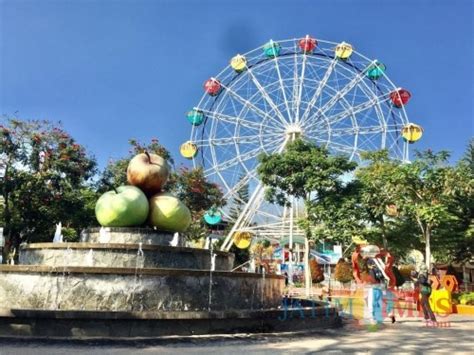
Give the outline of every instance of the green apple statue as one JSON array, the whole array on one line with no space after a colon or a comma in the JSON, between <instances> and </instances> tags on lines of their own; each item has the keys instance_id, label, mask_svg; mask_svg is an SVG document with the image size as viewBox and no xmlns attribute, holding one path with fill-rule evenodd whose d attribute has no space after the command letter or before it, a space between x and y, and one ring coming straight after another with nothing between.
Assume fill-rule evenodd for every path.
<instances>
[{"instance_id":1,"label":"green apple statue","mask_svg":"<svg viewBox=\"0 0 474 355\"><path fill-rule=\"evenodd\" d=\"M137 155L131 159L127 169L127 177L128 183L141 189L148 197L161 191L169 176L170 168L165 159L158 155L149 153L145 151L145 152Z\"/></svg>"},{"instance_id":2,"label":"green apple statue","mask_svg":"<svg viewBox=\"0 0 474 355\"><path fill-rule=\"evenodd\" d=\"M113 191L109 191L103 194L96 203L95 211L96 217L101 226L108 227L123 227L140 226L146 221L149 211L149 204L146 195L138 188L134 186L121 186Z\"/></svg>"},{"instance_id":3,"label":"green apple statue","mask_svg":"<svg viewBox=\"0 0 474 355\"><path fill-rule=\"evenodd\" d=\"M150 198L150 211L148 220L149 224L160 230L171 232L182 232L186 230L191 223L191 212L178 198L168 193L159 193Z\"/></svg>"}]
</instances>

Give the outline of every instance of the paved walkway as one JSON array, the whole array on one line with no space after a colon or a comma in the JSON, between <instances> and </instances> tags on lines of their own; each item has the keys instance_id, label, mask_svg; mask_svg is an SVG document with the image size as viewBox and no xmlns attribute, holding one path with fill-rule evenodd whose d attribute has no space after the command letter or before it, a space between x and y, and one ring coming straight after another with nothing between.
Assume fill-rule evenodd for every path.
<instances>
[{"instance_id":1,"label":"paved walkway","mask_svg":"<svg viewBox=\"0 0 474 355\"><path fill-rule=\"evenodd\" d=\"M164 341L121 343L101 343L73 344L66 342L55 343L9 342L0 343L0 355L20 354L25 355L94 354L109 355L156 354L182 354L186 353L203 354L234 354L238 353L253 354L266 354L295 353L299 354L322 353L378 353L382 354L393 353L428 353L473 354L474 344L474 317L451 315L444 319L446 327L432 328L426 327L424 323L418 319L403 319L393 324L385 323L379 328L361 327L350 321L343 329L329 330L309 335L235 335L212 337L194 337L184 340L177 339Z\"/></svg>"}]
</instances>

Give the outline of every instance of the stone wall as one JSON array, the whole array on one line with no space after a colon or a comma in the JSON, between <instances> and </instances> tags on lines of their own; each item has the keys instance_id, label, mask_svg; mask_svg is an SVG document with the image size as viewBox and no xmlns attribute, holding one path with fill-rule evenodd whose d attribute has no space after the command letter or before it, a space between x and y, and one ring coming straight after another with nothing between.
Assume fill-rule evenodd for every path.
<instances>
[{"instance_id":1,"label":"stone wall","mask_svg":"<svg viewBox=\"0 0 474 355\"><path fill-rule=\"evenodd\" d=\"M104 228L91 228L83 230L81 234L81 242L92 243L113 243L136 244L141 243L145 245L161 245L170 246L175 234L172 233L156 231L151 228L135 227L137 228L129 227L106 227ZM183 246L183 242L182 238L178 238L177 245L174 246Z\"/></svg>"},{"instance_id":2,"label":"stone wall","mask_svg":"<svg viewBox=\"0 0 474 355\"><path fill-rule=\"evenodd\" d=\"M211 257L210 250L190 248L151 245L121 244L72 243L37 243L29 245L22 246L20 250L20 264L31 265L64 266L82 266L140 268L166 268L207 270L211 268ZM215 270L232 270L234 262L234 254L215 251Z\"/></svg>"},{"instance_id":3,"label":"stone wall","mask_svg":"<svg viewBox=\"0 0 474 355\"><path fill-rule=\"evenodd\" d=\"M284 284L284 277L280 276L230 272L215 272L191 270L147 269L128 269L85 267L52 268L44 266L0 266L0 300L2 300L2 308L15 308L38 309L132 311L196 311L219 310L237 310L241 309L254 310L275 308L280 305Z\"/></svg>"}]
</instances>

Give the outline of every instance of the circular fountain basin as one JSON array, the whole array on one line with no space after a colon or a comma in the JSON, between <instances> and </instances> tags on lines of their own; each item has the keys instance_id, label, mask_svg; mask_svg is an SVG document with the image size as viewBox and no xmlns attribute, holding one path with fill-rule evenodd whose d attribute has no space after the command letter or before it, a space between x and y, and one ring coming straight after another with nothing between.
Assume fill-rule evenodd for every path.
<instances>
[{"instance_id":1,"label":"circular fountain basin","mask_svg":"<svg viewBox=\"0 0 474 355\"><path fill-rule=\"evenodd\" d=\"M93 267L62 267L19 265L1 265L0 270L0 292L1 308L12 309L73 310L141 311L216 311L245 309L250 310L272 309L279 306L282 298L285 278L279 275L264 275L250 273L196 270L115 268Z\"/></svg>"},{"instance_id":2,"label":"circular fountain basin","mask_svg":"<svg viewBox=\"0 0 474 355\"><path fill-rule=\"evenodd\" d=\"M96 243L36 243L22 246L20 250L20 264L29 265L41 265L58 267L67 266L79 267L84 266L90 267L157 268L195 269L204 270L211 269L211 255L209 250L192 248L154 245L124 244ZM234 254L220 251L214 251L215 257L215 270L232 270L234 262Z\"/></svg>"},{"instance_id":3,"label":"circular fountain basin","mask_svg":"<svg viewBox=\"0 0 474 355\"><path fill-rule=\"evenodd\" d=\"M145 245L160 245L169 246L174 237L173 233L157 231L151 228L137 227L105 227L103 228L89 228L82 231L81 236L81 242L98 243L115 243L136 244L141 243Z\"/></svg>"}]
</instances>

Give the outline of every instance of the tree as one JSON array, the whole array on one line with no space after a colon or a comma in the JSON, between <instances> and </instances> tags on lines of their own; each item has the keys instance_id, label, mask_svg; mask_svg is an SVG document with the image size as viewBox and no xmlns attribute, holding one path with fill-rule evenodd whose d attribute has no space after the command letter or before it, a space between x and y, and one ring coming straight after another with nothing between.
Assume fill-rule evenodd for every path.
<instances>
[{"instance_id":1,"label":"tree","mask_svg":"<svg viewBox=\"0 0 474 355\"><path fill-rule=\"evenodd\" d=\"M377 228L380 233L384 248L388 249L387 233L388 235L387 217L390 223L391 216L387 216L387 207L392 205L396 199L397 190L393 188L392 180L393 175L401 163L390 159L387 150L373 152L367 152L361 156L368 163L358 168L355 175L359 186L359 203L363 213L363 218L369 223L372 228Z\"/></svg>"},{"instance_id":2,"label":"tree","mask_svg":"<svg viewBox=\"0 0 474 355\"><path fill-rule=\"evenodd\" d=\"M263 155L259 157L260 164L257 169L258 174L262 182L266 187L266 200L282 205L289 204L289 196L304 199L307 212L307 220L302 223L305 228L308 237L317 237L313 229L323 225L330 229L335 227L340 231L344 230L340 225L332 223L337 219L334 214L343 213L343 206L347 207L352 196L353 188L351 184L344 181L343 177L353 172L357 164L349 161L347 157L330 155L327 149L302 140L298 139L287 145L286 149L281 153L276 153L269 155Z\"/></svg>"},{"instance_id":3,"label":"tree","mask_svg":"<svg viewBox=\"0 0 474 355\"><path fill-rule=\"evenodd\" d=\"M429 268L431 260L431 241L433 233L441 226L446 223L454 223L458 218L449 207L453 203L455 196L469 196L472 192L472 184L461 170L448 166L448 153L444 151L438 153L428 150L424 152L417 152L415 161L409 164L400 165L393 174L391 183L395 191L396 203L402 214L412 219L420 230L425 247L425 262Z\"/></svg>"},{"instance_id":4,"label":"tree","mask_svg":"<svg viewBox=\"0 0 474 355\"><path fill-rule=\"evenodd\" d=\"M466 151L461 159L460 164L464 164L469 170L471 172L469 173L474 175L474 138L471 138L468 144Z\"/></svg>"},{"instance_id":5,"label":"tree","mask_svg":"<svg viewBox=\"0 0 474 355\"><path fill-rule=\"evenodd\" d=\"M4 125L0 126L0 169L3 175L0 184L0 188L4 202L2 212L7 254L9 248L17 248L20 242L46 241L51 239L55 228L54 222L62 222L63 226L75 231L77 235L82 228L91 224L94 219L94 210L90 203L97 197L88 184L95 172L96 163L93 157L89 156L84 148L59 126L46 121L24 121L6 117Z\"/></svg>"},{"instance_id":6,"label":"tree","mask_svg":"<svg viewBox=\"0 0 474 355\"><path fill-rule=\"evenodd\" d=\"M472 193L474 186L474 139L471 139L463 157L453 168L456 172L458 177L456 183L458 187L454 192L453 197L448 205L448 209L455 217L455 219L441 225L434 234L433 251L437 259L447 262L455 260L459 262L463 262L471 260L474 255L474 194Z\"/></svg>"},{"instance_id":7,"label":"tree","mask_svg":"<svg viewBox=\"0 0 474 355\"><path fill-rule=\"evenodd\" d=\"M318 239L318 234L313 232L314 228L323 225L328 229L341 227L338 223L334 224L335 215L343 210L333 204L342 204L348 200L352 186L344 181L343 176L352 173L356 166L355 162L350 162L346 156L330 156L328 150L297 138L288 144L283 152L260 156L257 171L262 182L266 187L265 196L268 201L282 205L289 205L290 196L303 199L308 217L299 224L304 228L306 233L305 244L305 277L306 291L308 296L311 278L309 260L309 238Z\"/></svg>"},{"instance_id":8,"label":"tree","mask_svg":"<svg viewBox=\"0 0 474 355\"><path fill-rule=\"evenodd\" d=\"M343 184L321 198L311 201L306 204L306 208L308 216L307 220L302 225L306 224L311 231L312 238L318 240L329 239L333 242L339 242L347 245L351 240L354 235L364 235L367 231L367 227L364 220L364 215L360 205L360 189L357 183L351 181Z\"/></svg>"},{"instance_id":9,"label":"tree","mask_svg":"<svg viewBox=\"0 0 474 355\"><path fill-rule=\"evenodd\" d=\"M242 184L245 178L242 174L237 185L241 185L237 192L237 196L233 198L229 212L230 217L234 222L239 217L243 210L249 199L249 186L248 182Z\"/></svg>"}]
</instances>

